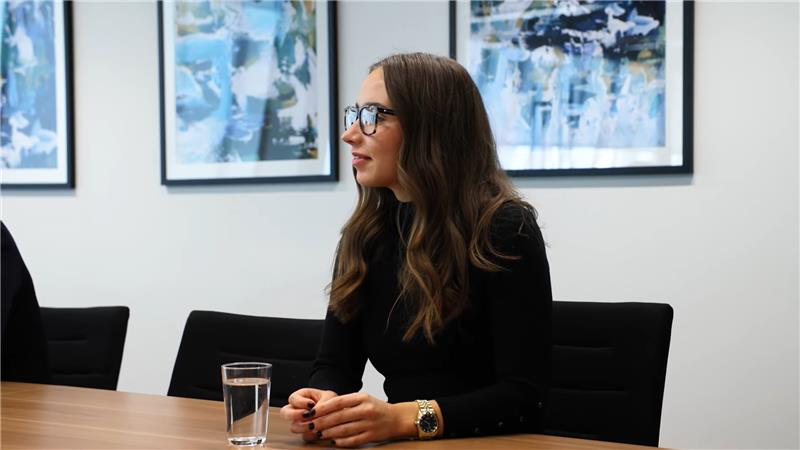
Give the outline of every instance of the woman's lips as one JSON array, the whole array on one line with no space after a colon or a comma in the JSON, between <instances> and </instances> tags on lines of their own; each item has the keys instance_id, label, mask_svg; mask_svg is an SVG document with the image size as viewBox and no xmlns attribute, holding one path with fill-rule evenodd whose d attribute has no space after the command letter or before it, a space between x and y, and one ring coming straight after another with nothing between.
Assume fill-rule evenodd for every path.
<instances>
[{"instance_id":1,"label":"woman's lips","mask_svg":"<svg viewBox=\"0 0 800 450\"><path fill-rule=\"evenodd\" d=\"M353 154L352 165L355 166L363 165L364 164L371 160L371 158L370 158L365 155L354 153Z\"/></svg>"}]
</instances>

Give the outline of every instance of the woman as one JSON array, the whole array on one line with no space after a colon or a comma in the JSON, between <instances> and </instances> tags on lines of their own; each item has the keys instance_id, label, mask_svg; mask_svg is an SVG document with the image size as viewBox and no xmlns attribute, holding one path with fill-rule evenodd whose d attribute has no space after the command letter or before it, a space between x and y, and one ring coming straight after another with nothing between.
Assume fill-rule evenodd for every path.
<instances>
[{"instance_id":1,"label":"woman","mask_svg":"<svg viewBox=\"0 0 800 450\"><path fill-rule=\"evenodd\" d=\"M421 53L393 55L374 65L362 85L356 106L346 108L343 141L351 146L359 196L357 207L343 228L338 248L323 339L308 387L294 392L281 413L306 440L323 439L342 447L406 437L428 438L539 430L549 376L551 290L544 244L532 207L520 198L500 168L487 115L477 88L465 69L452 60ZM388 403L358 391L367 357L386 378L384 386Z\"/></svg>"}]
</instances>

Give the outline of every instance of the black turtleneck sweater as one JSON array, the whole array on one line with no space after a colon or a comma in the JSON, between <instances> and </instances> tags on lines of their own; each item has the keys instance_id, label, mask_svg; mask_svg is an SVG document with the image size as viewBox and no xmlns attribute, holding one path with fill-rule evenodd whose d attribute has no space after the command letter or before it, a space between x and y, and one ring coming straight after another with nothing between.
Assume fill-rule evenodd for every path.
<instances>
[{"instance_id":1,"label":"black turtleneck sweater","mask_svg":"<svg viewBox=\"0 0 800 450\"><path fill-rule=\"evenodd\" d=\"M437 401L441 409L446 437L518 432L538 432L541 428L541 418L550 376L551 318L552 298L548 265L543 238L533 216L521 208L507 203L495 215L491 228L491 242L501 253L521 257L513 261L495 259L508 270L488 273L471 266L469 276L470 306L435 335L435 345L430 345L420 333L409 342L403 342L402 337L413 314L401 300L395 304L399 291L397 276L402 259L404 242L397 227L391 227L378 247L369 255L367 276L359 292L362 303L357 319L343 323L328 311L321 346L309 383L311 387L336 391L339 395L359 391L367 357L385 378L384 389L390 403L394 403L425 399ZM399 214L402 232L406 236L414 206L410 204L401 204Z\"/></svg>"}]
</instances>

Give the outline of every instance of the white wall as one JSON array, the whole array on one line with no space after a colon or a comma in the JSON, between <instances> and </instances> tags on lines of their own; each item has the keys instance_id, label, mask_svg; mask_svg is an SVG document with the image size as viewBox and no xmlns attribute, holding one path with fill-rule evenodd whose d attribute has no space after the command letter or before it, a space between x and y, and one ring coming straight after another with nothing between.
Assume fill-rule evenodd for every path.
<instances>
[{"instance_id":1,"label":"white wall","mask_svg":"<svg viewBox=\"0 0 800 450\"><path fill-rule=\"evenodd\" d=\"M538 209L549 246L555 298L562 300L623 301L664 301L676 308L663 414L661 445L682 448L798 448L798 3L700 3L696 7L695 110L695 175L690 176L518 179L517 184ZM341 147L340 167L345 175L339 183L269 186L166 188L159 184L159 128L156 8L152 3L77 3L74 8L74 57L77 187L74 192L3 192L2 216L16 238L36 283L40 303L47 306L129 305L131 314L119 390L165 394L186 315L192 309L211 309L258 315L321 318L338 230L353 206L355 194L345 147ZM392 52L410 50L447 53L447 8L444 2L344 2L339 9L340 107L353 100L369 64ZM366 389L380 396L380 376L369 371ZM374 30L374 39L362 39L365 29Z\"/></svg>"}]
</instances>

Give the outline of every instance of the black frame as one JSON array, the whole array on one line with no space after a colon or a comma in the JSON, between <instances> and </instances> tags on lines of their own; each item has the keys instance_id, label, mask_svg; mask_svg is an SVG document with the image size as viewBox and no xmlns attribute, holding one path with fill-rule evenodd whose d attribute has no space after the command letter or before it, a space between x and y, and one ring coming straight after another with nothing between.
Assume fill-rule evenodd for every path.
<instances>
[{"instance_id":1,"label":"black frame","mask_svg":"<svg viewBox=\"0 0 800 450\"><path fill-rule=\"evenodd\" d=\"M174 180L167 179L166 170L166 133L165 100L164 57L163 0L157 0L157 7L159 54L159 70L161 165L161 184L167 186L184 186L246 184L287 183L320 182L338 181L339 177L338 158L338 75L337 52L337 9L336 0L324 1L327 5L328 49L329 118L330 150L330 175L316 175L261 177L206 179Z\"/></svg>"},{"instance_id":2,"label":"black frame","mask_svg":"<svg viewBox=\"0 0 800 450\"><path fill-rule=\"evenodd\" d=\"M693 68L694 46L694 0L683 0L683 18L684 24L683 47L683 115L682 166L653 166L597 169L592 168L570 169L542 169L520 170L506 170L507 174L513 177L565 176L604 175L639 175L662 174L693 174ZM457 0L449 0L449 44L450 58L457 59L456 25L457 21Z\"/></svg>"},{"instance_id":3,"label":"black frame","mask_svg":"<svg viewBox=\"0 0 800 450\"><path fill-rule=\"evenodd\" d=\"M377 125L379 121L379 117L378 113L396 116L396 112L393 110L381 107L375 104L367 104L359 107L351 106L345 107L344 112L344 120L343 124L346 131L349 127L347 123L347 113L350 108L356 109L356 118L359 122L359 126L360 130L364 135L369 136L374 135L377 130ZM368 134L364 131L363 123L360 118L363 110L372 106L376 108L376 114L375 123L376 129L372 133Z\"/></svg>"},{"instance_id":4,"label":"black frame","mask_svg":"<svg viewBox=\"0 0 800 450\"><path fill-rule=\"evenodd\" d=\"M72 62L72 0L67 0L63 2L64 26L64 66L65 74L64 78L65 96L65 112L66 136L66 182L62 183L0 183L0 187L4 190L29 189L43 190L52 189L75 189L75 163L74 128L73 120L74 114Z\"/></svg>"}]
</instances>

